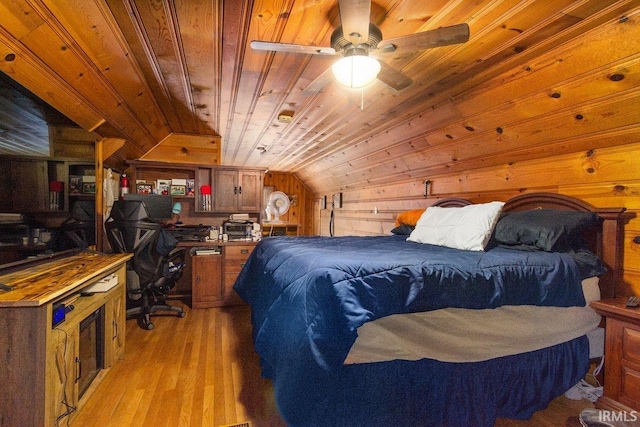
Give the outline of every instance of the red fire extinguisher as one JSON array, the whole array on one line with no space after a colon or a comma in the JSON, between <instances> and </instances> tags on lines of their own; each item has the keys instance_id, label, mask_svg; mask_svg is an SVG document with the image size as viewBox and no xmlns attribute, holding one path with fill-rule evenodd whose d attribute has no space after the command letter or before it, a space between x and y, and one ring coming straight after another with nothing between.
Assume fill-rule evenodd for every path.
<instances>
[{"instance_id":1,"label":"red fire extinguisher","mask_svg":"<svg viewBox=\"0 0 640 427\"><path fill-rule=\"evenodd\" d=\"M120 182L121 195L120 198L124 200L124 195L129 193L130 185L130 181L128 177L124 173L121 175Z\"/></svg>"}]
</instances>

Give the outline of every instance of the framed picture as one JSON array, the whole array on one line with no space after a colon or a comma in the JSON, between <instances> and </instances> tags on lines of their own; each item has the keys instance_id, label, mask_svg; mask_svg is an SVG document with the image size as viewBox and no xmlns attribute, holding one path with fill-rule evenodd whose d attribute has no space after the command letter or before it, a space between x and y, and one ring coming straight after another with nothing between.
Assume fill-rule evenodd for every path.
<instances>
[{"instance_id":1,"label":"framed picture","mask_svg":"<svg viewBox=\"0 0 640 427\"><path fill-rule=\"evenodd\" d=\"M153 194L154 186L155 185L151 182L142 182L138 181L136 184L136 192L139 194Z\"/></svg>"},{"instance_id":2,"label":"framed picture","mask_svg":"<svg viewBox=\"0 0 640 427\"><path fill-rule=\"evenodd\" d=\"M189 196L195 196L195 179L187 179L186 182L186 195Z\"/></svg>"},{"instance_id":3,"label":"framed picture","mask_svg":"<svg viewBox=\"0 0 640 427\"><path fill-rule=\"evenodd\" d=\"M162 179L159 179L155 182L157 183L156 190L157 194L162 195L170 195L171 180Z\"/></svg>"},{"instance_id":4,"label":"framed picture","mask_svg":"<svg viewBox=\"0 0 640 427\"><path fill-rule=\"evenodd\" d=\"M69 178L69 184L70 194L79 194L81 193L83 189L82 184L82 177L77 175L70 175Z\"/></svg>"},{"instance_id":5,"label":"framed picture","mask_svg":"<svg viewBox=\"0 0 640 427\"><path fill-rule=\"evenodd\" d=\"M95 194L96 192L96 186L95 182L88 182L82 184L82 193L85 194Z\"/></svg>"},{"instance_id":6,"label":"framed picture","mask_svg":"<svg viewBox=\"0 0 640 427\"><path fill-rule=\"evenodd\" d=\"M170 195L174 196L185 195L186 195L186 186L182 185L171 185L170 188Z\"/></svg>"}]
</instances>

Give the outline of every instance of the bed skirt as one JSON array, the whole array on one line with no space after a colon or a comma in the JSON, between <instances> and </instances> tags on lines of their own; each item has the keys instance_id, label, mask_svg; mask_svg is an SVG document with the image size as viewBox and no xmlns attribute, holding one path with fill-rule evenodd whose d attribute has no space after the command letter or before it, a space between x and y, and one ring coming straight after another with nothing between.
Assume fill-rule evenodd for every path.
<instances>
[{"instance_id":1,"label":"bed skirt","mask_svg":"<svg viewBox=\"0 0 640 427\"><path fill-rule=\"evenodd\" d=\"M589 368L589 344L586 335L571 341L535 351L480 362L462 363L450 363L427 359L412 361L395 360L386 362L344 365L332 380L321 385L320 397L311 408L296 399L296 392L276 389L276 398L281 413L290 426L339 426L368 427L397 425L408 426L479 426L493 427L498 417L526 420L530 418L534 412L546 408L550 402L584 378ZM315 387L307 382L306 387Z\"/></svg>"}]
</instances>

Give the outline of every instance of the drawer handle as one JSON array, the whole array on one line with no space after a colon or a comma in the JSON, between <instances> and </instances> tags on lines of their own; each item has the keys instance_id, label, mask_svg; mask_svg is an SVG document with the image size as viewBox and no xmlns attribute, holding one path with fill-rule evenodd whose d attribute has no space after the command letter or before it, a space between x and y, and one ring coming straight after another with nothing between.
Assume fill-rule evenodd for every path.
<instances>
[{"instance_id":1,"label":"drawer handle","mask_svg":"<svg viewBox=\"0 0 640 427\"><path fill-rule=\"evenodd\" d=\"M249 250L247 249L241 249L240 252L242 254L248 254L249 252Z\"/></svg>"},{"instance_id":2,"label":"drawer handle","mask_svg":"<svg viewBox=\"0 0 640 427\"><path fill-rule=\"evenodd\" d=\"M118 325L116 321L112 321L113 331L112 341L113 340L115 340L118 336Z\"/></svg>"},{"instance_id":3,"label":"drawer handle","mask_svg":"<svg viewBox=\"0 0 640 427\"><path fill-rule=\"evenodd\" d=\"M79 382L80 379L82 375L82 363L78 356L75 358L76 366L76 377L74 382L76 383Z\"/></svg>"}]
</instances>

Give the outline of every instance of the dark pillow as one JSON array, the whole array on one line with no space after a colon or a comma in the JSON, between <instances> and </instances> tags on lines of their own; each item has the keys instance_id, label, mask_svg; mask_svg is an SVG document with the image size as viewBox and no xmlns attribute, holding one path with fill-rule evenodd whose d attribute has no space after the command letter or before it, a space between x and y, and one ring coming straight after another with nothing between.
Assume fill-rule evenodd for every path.
<instances>
[{"instance_id":1,"label":"dark pillow","mask_svg":"<svg viewBox=\"0 0 640 427\"><path fill-rule=\"evenodd\" d=\"M413 226L403 224L392 229L391 232L396 235L410 235L414 228Z\"/></svg>"},{"instance_id":2,"label":"dark pillow","mask_svg":"<svg viewBox=\"0 0 640 427\"><path fill-rule=\"evenodd\" d=\"M572 248L574 242L581 237L582 233L592 227L597 225L599 220L595 213L587 212L566 211L553 209L535 209L533 210L511 212L504 215L497 222L493 236L495 244L511 246L530 246L547 252L563 252Z\"/></svg>"},{"instance_id":3,"label":"dark pillow","mask_svg":"<svg viewBox=\"0 0 640 427\"><path fill-rule=\"evenodd\" d=\"M603 275L607 271L606 267L602 261L597 255L590 251L586 245L581 244L577 241L572 244L570 248L564 249L560 252L565 253L573 258L580 273L582 279ZM526 245L510 245L496 244L495 246L512 250L527 251L541 251L540 249L534 246Z\"/></svg>"},{"instance_id":4,"label":"dark pillow","mask_svg":"<svg viewBox=\"0 0 640 427\"><path fill-rule=\"evenodd\" d=\"M574 259L580 272L582 279L603 275L607 271L606 267L599 257L585 247L577 247L566 252Z\"/></svg>"}]
</instances>

